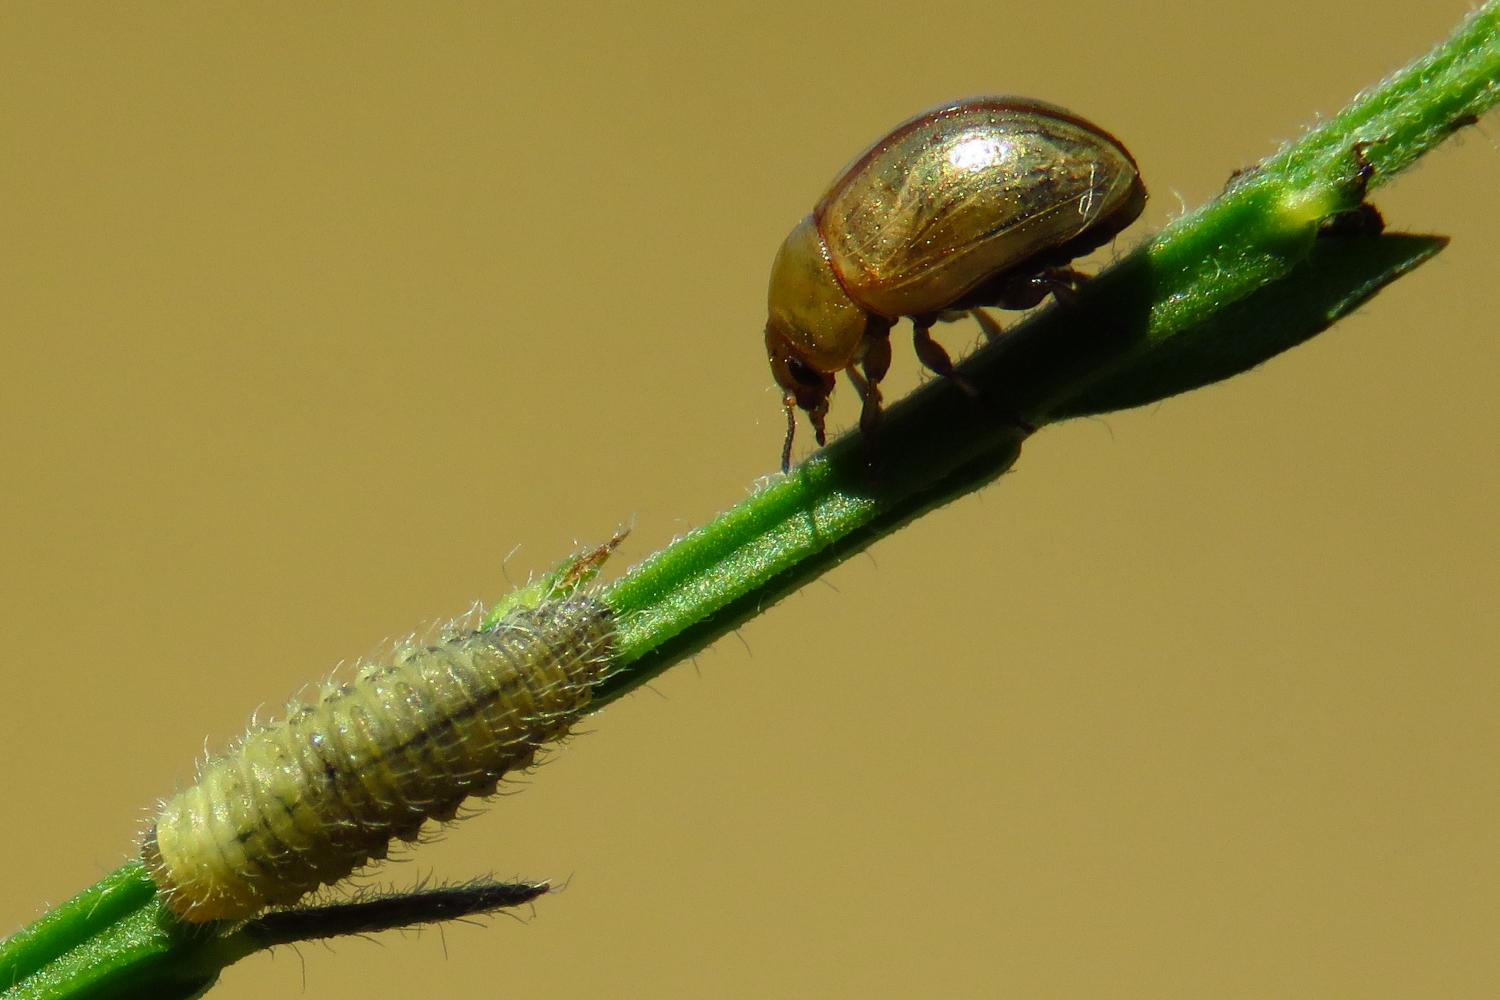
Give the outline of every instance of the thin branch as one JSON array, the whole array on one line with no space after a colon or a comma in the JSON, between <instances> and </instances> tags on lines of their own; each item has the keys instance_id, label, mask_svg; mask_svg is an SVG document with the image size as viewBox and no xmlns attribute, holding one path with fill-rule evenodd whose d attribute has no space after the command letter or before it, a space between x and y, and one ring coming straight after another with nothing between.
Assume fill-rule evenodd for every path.
<instances>
[{"instance_id":1,"label":"thin branch","mask_svg":"<svg viewBox=\"0 0 1500 1000\"><path fill-rule=\"evenodd\" d=\"M1442 249L1445 239L1326 228L1326 220L1360 209L1366 190L1382 184L1500 100L1500 0L1489 0L1437 49L1360 97L1330 121L1231 183L1219 199L1180 220L1089 284L1072 304L1046 310L966 361L960 370L981 392L978 404L945 379L930 383L891 409L881 430L878 471L872 476L861 441L844 437L788 474L767 480L753 496L639 565L601 595L617 614L620 630L616 671L595 696L596 709L709 644L802 584L926 512L991 482L1015 462L1025 435L1016 416L1033 425L1146 403L1241 372L1315 334ZM168 915L136 861L0 944L0 980L6 1000L149 997L183 1000L209 989L222 966L275 938L261 926L187 925Z\"/></svg>"}]
</instances>

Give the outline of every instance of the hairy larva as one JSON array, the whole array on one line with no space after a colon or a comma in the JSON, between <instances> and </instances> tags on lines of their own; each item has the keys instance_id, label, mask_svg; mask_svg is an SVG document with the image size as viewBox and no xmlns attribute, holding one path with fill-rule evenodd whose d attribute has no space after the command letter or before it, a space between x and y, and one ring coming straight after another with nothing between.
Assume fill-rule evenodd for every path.
<instances>
[{"instance_id":1,"label":"hairy larva","mask_svg":"<svg viewBox=\"0 0 1500 1000\"><path fill-rule=\"evenodd\" d=\"M392 839L415 841L425 820L451 821L466 797L491 795L505 773L531 766L539 746L564 736L590 700L592 689L608 673L614 629L609 608L591 596L561 596L596 569L618 541L577 559L540 603L519 602L489 627L453 631L431 644L405 643L387 663L364 665L351 683L324 687L314 705L289 705L287 718L250 732L232 753L204 765L196 784L167 801L143 840L142 859L171 911L189 922L247 919L267 906L293 903L322 884L333 884L370 860L384 857Z\"/></svg>"}]
</instances>

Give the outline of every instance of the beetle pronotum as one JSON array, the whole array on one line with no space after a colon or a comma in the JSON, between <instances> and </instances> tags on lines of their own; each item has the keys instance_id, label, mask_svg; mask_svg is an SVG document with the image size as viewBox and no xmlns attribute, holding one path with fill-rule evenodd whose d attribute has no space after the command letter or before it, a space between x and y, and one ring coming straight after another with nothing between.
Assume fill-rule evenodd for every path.
<instances>
[{"instance_id":1,"label":"beetle pronotum","mask_svg":"<svg viewBox=\"0 0 1500 1000\"><path fill-rule=\"evenodd\" d=\"M797 406L807 412L820 445L825 443L824 423L836 372L845 371L863 400L860 428L869 440L878 422L881 404L879 385L890 364L889 330L901 317L912 317L916 353L925 366L942 376L955 377L949 353L930 337L930 328L942 315L987 306L1024 310L1040 303L1049 292L1072 287L1084 277L1066 265L1111 239L1141 214L1147 195L1132 156L1115 137L1072 113L1039 101L1010 97L978 97L945 104L903 123L869 147L837 176L815 207L789 234L776 256L771 273L766 345L774 377L783 390L788 423L781 468L789 468Z\"/></svg>"}]
</instances>

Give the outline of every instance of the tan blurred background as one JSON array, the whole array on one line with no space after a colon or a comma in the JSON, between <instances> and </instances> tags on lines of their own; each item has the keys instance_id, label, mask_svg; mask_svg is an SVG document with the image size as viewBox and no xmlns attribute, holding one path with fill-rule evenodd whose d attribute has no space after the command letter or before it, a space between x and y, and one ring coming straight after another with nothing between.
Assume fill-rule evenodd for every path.
<instances>
[{"instance_id":1,"label":"tan blurred background","mask_svg":"<svg viewBox=\"0 0 1500 1000\"><path fill-rule=\"evenodd\" d=\"M0 16L0 604L6 652L0 671L0 925L16 927L123 862L153 801L191 777L194 757L379 640L498 596L516 579L633 518L632 561L731 503L776 463L783 423L760 345L766 271L779 240L849 156L898 120L950 97L995 91L1040 96L1091 117L1131 144L1154 197L1124 248L1450 31L1469 0L863 4L509 5L9 5ZM530 919L257 956L228 971L215 998L475 996L666 997L1472 997L1500 990L1500 762L1497 578L1500 166L1491 119L1376 196L1393 227L1452 234L1452 248L1328 334L1244 377L1149 409L1045 430L1002 484L920 521L637 695L608 709L525 790L375 880L396 885L489 872L572 881ZM916 364L901 340L894 386L914 385ZM835 422L855 414L844 388Z\"/></svg>"}]
</instances>

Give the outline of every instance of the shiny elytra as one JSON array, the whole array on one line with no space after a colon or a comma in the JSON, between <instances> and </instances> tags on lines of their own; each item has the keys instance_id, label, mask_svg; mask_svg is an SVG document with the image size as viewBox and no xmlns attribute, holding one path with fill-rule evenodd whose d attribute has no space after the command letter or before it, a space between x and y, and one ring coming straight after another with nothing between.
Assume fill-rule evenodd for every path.
<instances>
[{"instance_id":1,"label":"shiny elytra","mask_svg":"<svg viewBox=\"0 0 1500 1000\"><path fill-rule=\"evenodd\" d=\"M903 316L913 319L915 353L930 370L952 378L951 357L928 333L938 318L979 307L1032 308L1050 293L1075 286L1085 277L1066 265L1106 243L1141 214L1147 195L1134 159L1122 143L1100 127L1059 107L1026 98L982 97L951 102L914 117L880 138L839 173L814 208L787 236L773 263L768 297L767 350L774 377L783 391L789 424L782 466L789 464L795 406L807 412L820 444L835 374L845 371L864 401L860 427L872 436L880 415L880 383L890 365L889 331Z\"/></svg>"}]
</instances>

